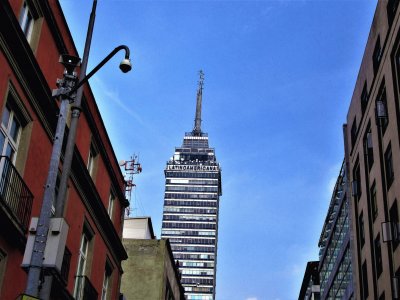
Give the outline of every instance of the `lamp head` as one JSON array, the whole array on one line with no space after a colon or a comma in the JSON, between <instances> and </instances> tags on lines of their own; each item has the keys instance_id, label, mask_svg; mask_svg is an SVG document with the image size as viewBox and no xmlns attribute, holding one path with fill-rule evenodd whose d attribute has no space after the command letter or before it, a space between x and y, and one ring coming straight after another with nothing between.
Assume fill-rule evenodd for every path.
<instances>
[{"instance_id":1,"label":"lamp head","mask_svg":"<svg viewBox=\"0 0 400 300\"><path fill-rule=\"evenodd\" d=\"M130 59L128 58L124 58L121 62L119 67L123 73L127 73L128 72L132 69L132 65Z\"/></svg>"},{"instance_id":2,"label":"lamp head","mask_svg":"<svg viewBox=\"0 0 400 300\"><path fill-rule=\"evenodd\" d=\"M80 64L80 59L81 58L66 54L62 54L59 59L59 61L65 68L68 74L72 74L75 68L79 66Z\"/></svg>"}]
</instances>

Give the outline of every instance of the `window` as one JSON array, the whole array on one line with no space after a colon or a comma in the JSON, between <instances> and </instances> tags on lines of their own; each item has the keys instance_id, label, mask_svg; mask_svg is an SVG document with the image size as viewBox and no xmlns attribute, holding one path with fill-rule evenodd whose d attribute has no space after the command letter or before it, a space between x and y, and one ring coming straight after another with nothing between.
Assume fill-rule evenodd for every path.
<instances>
[{"instance_id":1,"label":"window","mask_svg":"<svg viewBox=\"0 0 400 300\"><path fill-rule=\"evenodd\" d=\"M394 179L394 173L392 157L392 153L391 144L389 143L384 155L385 163L385 167L386 185L387 189L389 189Z\"/></svg>"},{"instance_id":2,"label":"window","mask_svg":"<svg viewBox=\"0 0 400 300\"><path fill-rule=\"evenodd\" d=\"M113 269L112 268L111 263L107 260L105 267L104 277L103 282L102 289L101 300L106 300L111 299L111 277Z\"/></svg>"},{"instance_id":3,"label":"window","mask_svg":"<svg viewBox=\"0 0 400 300\"><path fill-rule=\"evenodd\" d=\"M382 272L382 264L381 247L380 238L380 234L378 234L374 241L375 262L375 265L378 279Z\"/></svg>"},{"instance_id":4,"label":"window","mask_svg":"<svg viewBox=\"0 0 400 300\"><path fill-rule=\"evenodd\" d=\"M29 147L29 143L32 126L31 118L18 96L12 84L9 84L6 100L1 113L0 136L0 155L7 156L15 166L19 173L22 174L24 169Z\"/></svg>"},{"instance_id":5,"label":"window","mask_svg":"<svg viewBox=\"0 0 400 300\"><path fill-rule=\"evenodd\" d=\"M1 292L3 278L4 278L6 266L7 260L7 256L5 252L3 252L0 248L0 290Z\"/></svg>"},{"instance_id":6,"label":"window","mask_svg":"<svg viewBox=\"0 0 400 300\"><path fill-rule=\"evenodd\" d=\"M39 42L40 32L41 26L43 22L43 18L40 14L39 3L37 3L41 0L24 0L22 4L19 16L19 23L22 31L25 36L28 43L33 51L36 50Z\"/></svg>"},{"instance_id":7,"label":"window","mask_svg":"<svg viewBox=\"0 0 400 300\"><path fill-rule=\"evenodd\" d=\"M368 97L367 86L367 82L365 81L361 95L361 101L362 113L364 114L365 111L368 103Z\"/></svg>"},{"instance_id":8,"label":"window","mask_svg":"<svg viewBox=\"0 0 400 300\"><path fill-rule=\"evenodd\" d=\"M21 28L25 35L28 41L29 42L30 42L32 35L33 30L34 20L32 13L27 4L25 0L21 9L19 21Z\"/></svg>"},{"instance_id":9,"label":"window","mask_svg":"<svg viewBox=\"0 0 400 300\"><path fill-rule=\"evenodd\" d=\"M84 288L85 284L84 277L88 274L91 243L93 235L89 228L87 224L84 224L84 229L82 233L79 251L78 262L76 274L75 278L74 295L75 299L83 299L84 293Z\"/></svg>"},{"instance_id":10,"label":"window","mask_svg":"<svg viewBox=\"0 0 400 300\"><path fill-rule=\"evenodd\" d=\"M355 199L359 200L361 196L362 192L361 187L361 181L360 166L358 160L358 158L355 165L355 166L353 170L353 176L352 189L352 193Z\"/></svg>"},{"instance_id":11,"label":"window","mask_svg":"<svg viewBox=\"0 0 400 300\"><path fill-rule=\"evenodd\" d=\"M15 113L10 107L8 103L7 103L3 111L0 132L0 143L1 155L9 157L14 164L15 160L20 136L21 132L21 124L17 117Z\"/></svg>"},{"instance_id":12,"label":"window","mask_svg":"<svg viewBox=\"0 0 400 300\"><path fill-rule=\"evenodd\" d=\"M368 291L368 284L367 269L367 265L365 260L364 263L362 265L362 299L367 299L369 294Z\"/></svg>"},{"instance_id":13,"label":"window","mask_svg":"<svg viewBox=\"0 0 400 300\"><path fill-rule=\"evenodd\" d=\"M375 46L373 54L373 66L374 74L376 74L378 70L379 66L382 56L382 50L380 42L380 36L378 36Z\"/></svg>"},{"instance_id":14,"label":"window","mask_svg":"<svg viewBox=\"0 0 400 300\"><path fill-rule=\"evenodd\" d=\"M392 24L397 8L400 1L398 0L388 0L387 7L387 14L389 26Z\"/></svg>"},{"instance_id":15,"label":"window","mask_svg":"<svg viewBox=\"0 0 400 300\"><path fill-rule=\"evenodd\" d=\"M351 141L352 147L354 147L357 137L357 125L356 118L354 118L351 129Z\"/></svg>"},{"instance_id":16,"label":"window","mask_svg":"<svg viewBox=\"0 0 400 300\"><path fill-rule=\"evenodd\" d=\"M85 233L83 234L81 238L80 248L79 251L78 266L76 276L75 288L74 293L74 297L77 299L82 299L83 297L83 282L80 278L85 275L87 259L88 259L88 250L89 240Z\"/></svg>"},{"instance_id":17,"label":"window","mask_svg":"<svg viewBox=\"0 0 400 300\"><path fill-rule=\"evenodd\" d=\"M375 181L374 181L371 187L370 191L371 207L371 211L373 220L374 222L378 214L377 198L376 189L376 185Z\"/></svg>"},{"instance_id":18,"label":"window","mask_svg":"<svg viewBox=\"0 0 400 300\"><path fill-rule=\"evenodd\" d=\"M381 128L382 132L382 134L384 134L388 125L389 121L389 119L387 107L387 103L386 90L384 86L384 84L383 83L376 101L376 115L378 123L378 124Z\"/></svg>"},{"instance_id":19,"label":"window","mask_svg":"<svg viewBox=\"0 0 400 300\"><path fill-rule=\"evenodd\" d=\"M97 148L94 144L93 141L90 146L88 161L87 166L89 173L93 180L95 179L95 174L97 170L97 166L98 152Z\"/></svg>"},{"instance_id":20,"label":"window","mask_svg":"<svg viewBox=\"0 0 400 300\"><path fill-rule=\"evenodd\" d=\"M365 233L364 224L363 213L362 211L359 217L359 237L361 248L364 246L365 242Z\"/></svg>"},{"instance_id":21,"label":"window","mask_svg":"<svg viewBox=\"0 0 400 300\"><path fill-rule=\"evenodd\" d=\"M399 216L398 211L397 200L394 200L394 202L391 207L389 212L390 216L390 221L392 222L393 238L392 244L393 248L393 252L396 249L399 244L399 238L400 238L398 230L399 230L399 225L398 227L399 221Z\"/></svg>"},{"instance_id":22,"label":"window","mask_svg":"<svg viewBox=\"0 0 400 300\"><path fill-rule=\"evenodd\" d=\"M114 191L110 191L108 206L108 209L107 209L109 216L111 220L113 219L113 215L115 200L115 196L113 192Z\"/></svg>"},{"instance_id":23,"label":"window","mask_svg":"<svg viewBox=\"0 0 400 300\"><path fill-rule=\"evenodd\" d=\"M373 147L372 135L371 128L369 128L365 131L367 132L364 138L364 149L366 160L367 166L370 171L374 162Z\"/></svg>"},{"instance_id":24,"label":"window","mask_svg":"<svg viewBox=\"0 0 400 300\"><path fill-rule=\"evenodd\" d=\"M382 292L382 293L379 298L379 300L385 300L385 292Z\"/></svg>"}]
</instances>

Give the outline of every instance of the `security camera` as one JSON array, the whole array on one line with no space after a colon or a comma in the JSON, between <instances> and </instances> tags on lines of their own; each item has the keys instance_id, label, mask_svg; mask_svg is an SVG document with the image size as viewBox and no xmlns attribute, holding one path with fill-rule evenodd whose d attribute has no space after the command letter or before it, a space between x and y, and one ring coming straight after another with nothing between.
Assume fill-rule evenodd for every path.
<instances>
[{"instance_id":1,"label":"security camera","mask_svg":"<svg viewBox=\"0 0 400 300\"><path fill-rule=\"evenodd\" d=\"M131 62L129 58L126 58L121 61L120 66L119 66L122 72L125 73L129 72L132 68L132 66Z\"/></svg>"}]
</instances>

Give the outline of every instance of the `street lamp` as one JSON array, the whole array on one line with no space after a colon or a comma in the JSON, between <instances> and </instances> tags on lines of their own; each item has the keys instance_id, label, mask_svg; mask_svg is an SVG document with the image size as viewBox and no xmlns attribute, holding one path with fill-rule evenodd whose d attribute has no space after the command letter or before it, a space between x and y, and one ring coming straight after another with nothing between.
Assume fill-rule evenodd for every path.
<instances>
[{"instance_id":1,"label":"street lamp","mask_svg":"<svg viewBox=\"0 0 400 300\"><path fill-rule=\"evenodd\" d=\"M120 50L125 50L125 57L120 64L121 71L125 73L130 71L132 67L130 60L130 52L128 47L124 45L118 46L97 65L90 73L86 75L86 71L88 60L94 24L97 0L94 0L90 17L80 72L79 80L77 80L74 70L79 64L80 59L74 56L64 55L60 61L64 65L66 69L63 80L57 80L58 89L53 92L53 96L61 98L60 110L57 125L53 146L49 169L41 209L36 228L36 234L33 236L32 247L26 247L24 261L28 260L28 276L25 294L34 297L38 297L42 285L44 257L51 219L51 211L55 193L55 187L60 159L66 121L67 102L74 102L71 113L71 121L66 149L64 156L63 166L59 192L56 203L55 217L63 222L64 201L68 177L70 172L76 134L77 125L81 109L81 103L83 91L83 85ZM49 299L51 286L52 276L47 276L50 284L42 295L43 300ZM65 245L65 241L58 243L58 251L64 252Z\"/></svg>"},{"instance_id":2,"label":"street lamp","mask_svg":"<svg viewBox=\"0 0 400 300\"><path fill-rule=\"evenodd\" d=\"M133 68L130 59L130 51L128 47L124 45L121 45L117 47L98 64L90 73L85 76L85 71L81 69L81 76L84 76L71 90L65 92L65 97L74 97L74 93L77 92L71 112L71 120L67 142L63 162L59 188L55 206L55 217L62 218L64 213L65 199L67 187L67 183L71 169L73 155L76 137L78 122L81 110L81 103L83 91L82 86L102 67L118 52L121 50L125 50L125 57L120 63L119 67L123 73L127 73ZM87 64L88 54L83 59L82 66L86 62Z\"/></svg>"},{"instance_id":3,"label":"street lamp","mask_svg":"<svg viewBox=\"0 0 400 300\"><path fill-rule=\"evenodd\" d=\"M125 57L121 62L119 66L120 70L124 73L128 72L132 69L132 65L130 59L130 52L129 48L125 45L121 45L117 47L98 64L93 70L82 79L70 90L65 90L61 94L68 96L72 95L84 84L102 67L118 52L121 50L125 50Z\"/></svg>"}]
</instances>

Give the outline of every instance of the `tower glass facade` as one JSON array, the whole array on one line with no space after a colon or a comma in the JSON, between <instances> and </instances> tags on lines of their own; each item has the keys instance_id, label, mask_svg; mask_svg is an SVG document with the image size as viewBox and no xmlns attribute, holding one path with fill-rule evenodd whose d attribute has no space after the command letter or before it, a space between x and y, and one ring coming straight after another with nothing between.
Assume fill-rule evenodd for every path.
<instances>
[{"instance_id":1,"label":"tower glass facade","mask_svg":"<svg viewBox=\"0 0 400 300\"><path fill-rule=\"evenodd\" d=\"M219 198L222 194L221 183L221 169L216 159L214 149L209 147L208 135L200 131L199 122L195 123L195 128L191 133L186 133L181 147L177 147L173 156L167 163L165 170L165 188L163 217L161 238L169 238L174 258L177 262L182 276L181 280L187 299L211 300L215 299L218 228ZM198 93L196 115L196 122L199 114L198 109L201 105L201 83Z\"/></svg>"}]
</instances>

